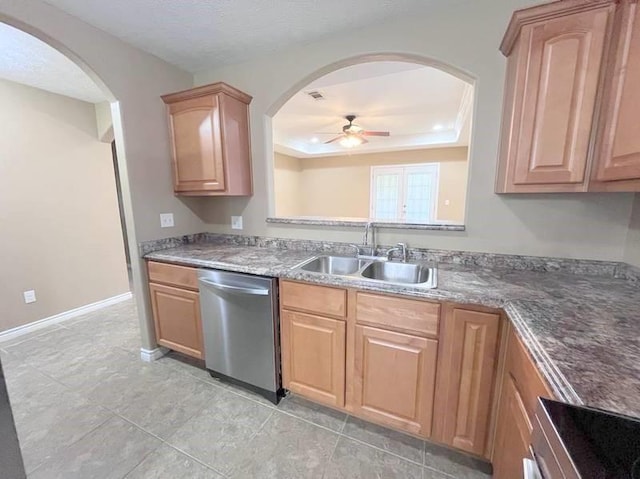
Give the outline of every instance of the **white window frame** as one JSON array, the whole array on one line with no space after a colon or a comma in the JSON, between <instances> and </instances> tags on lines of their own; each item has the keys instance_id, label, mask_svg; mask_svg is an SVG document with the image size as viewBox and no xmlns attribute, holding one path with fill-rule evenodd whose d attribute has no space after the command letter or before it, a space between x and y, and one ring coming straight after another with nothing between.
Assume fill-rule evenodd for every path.
<instances>
[{"instance_id":1,"label":"white window frame","mask_svg":"<svg viewBox=\"0 0 640 479\"><path fill-rule=\"evenodd\" d=\"M397 207L398 208L395 220L380 220L401 223L406 222L406 194L407 172L425 172L434 176L434 181L435 187L432 193L429 221L426 224L437 222L440 169L440 163L418 163L414 164L391 165L371 166L370 182L370 218L375 221L376 219L376 195L377 197L376 178L381 174L399 173L401 177L399 184L399 201Z\"/></svg>"}]
</instances>

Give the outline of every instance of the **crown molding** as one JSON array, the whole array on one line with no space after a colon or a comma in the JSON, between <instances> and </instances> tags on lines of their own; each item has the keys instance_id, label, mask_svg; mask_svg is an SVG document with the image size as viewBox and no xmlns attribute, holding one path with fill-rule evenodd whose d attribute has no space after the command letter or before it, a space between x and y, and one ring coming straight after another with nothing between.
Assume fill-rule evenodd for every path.
<instances>
[{"instance_id":1,"label":"crown molding","mask_svg":"<svg viewBox=\"0 0 640 479\"><path fill-rule=\"evenodd\" d=\"M552 2L520 10L514 12L506 32L500 46L500 51L506 56L510 55L523 26L544 21L558 17L580 13L598 9L619 3L620 0L559 0ZM638 0L630 0L636 2Z\"/></svg>"},{"instance_id":2,"label":"crown molding","mask_svg":"<svg viewBox=\"0 0 640 479\"><path fill-rule=\"evenodd\" d=\"M161 96L165 104L169 104L195 98L212 95L219 93L224 93L231 97L236 99L248 105L252 102L252 97L238 89L223 82L218 82L211 84L202 86L183 91Z\"/></svg>"}]
</instances>

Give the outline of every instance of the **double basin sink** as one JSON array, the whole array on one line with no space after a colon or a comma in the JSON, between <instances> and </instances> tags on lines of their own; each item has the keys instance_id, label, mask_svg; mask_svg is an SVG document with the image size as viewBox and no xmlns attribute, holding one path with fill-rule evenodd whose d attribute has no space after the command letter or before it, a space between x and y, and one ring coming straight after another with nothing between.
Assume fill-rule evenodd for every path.
<instances>
[{"instance_id":1,"label":"double basin sink","mask_svg":"<svg viewBox=\"0 0 640 479\"><path fill-rule=\"evenodd\" d=\"M299 265L295 269L308 272L352 277L357 278L371 280L383 283L410 285L431 289L437 286L436 269L420 264L380 260L363 259L354 257L346 257L325 255L312 258Z\"/></svg>"}]
</instances>

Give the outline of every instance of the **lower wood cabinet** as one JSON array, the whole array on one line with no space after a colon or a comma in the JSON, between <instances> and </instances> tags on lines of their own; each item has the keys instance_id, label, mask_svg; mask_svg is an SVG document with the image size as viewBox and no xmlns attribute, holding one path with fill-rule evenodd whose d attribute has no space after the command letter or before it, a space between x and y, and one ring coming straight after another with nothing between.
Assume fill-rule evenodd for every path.
<instances>
[{"instance_id":1,"label":"lower wood cabinet","mask_svg":"<svg viewBox=\"0 0 640 479\"><path fill-rule=\"evenodd\" d=\"M481 456L490 453L486 450L490 427L493 394L497 367L500 324L500 315L494 312L485 312L453 307L447 307L442 319L441 350L439 365L437 406L436 410L437 420L433 438L450 446Z\"/></svg>"},{"instance_id":2,"label":"lower wood cabinet","mask_svg":"<svg viewBox=\"0 0 640 479\"><path fill-rule=\"evenodd\" d=\"M203 345L199 298L199 293L174 287L151 283L149 285L157 342L160 345L199 359L203 359Z\"/></svg>"},{"instance_id":3,"label":"lower wood cabinet","mask_svg":"<svg viewBox=\"0 0 640 479\"><path fill-rule=\"evenodd\" d=\"M364 326L355 325L354 349L353 404L355 414L362 417L425 437L430 437L432 417L438 344L436 340Z\"/></svg>"},{"instance_id":4,"label":"lower wood cabinet","mask_svg":"<svg viewBox=\"0 0 640 479\"><path fill-rule=\"evenodd\" d=\"M529 447L531 436L532 425L525 409L522 398L512 377L508 375L505 379L500 406L500 417L495 446L496 453L493 464L495 478L516 478L523 477L523 458L530 457Z\"/></svg>"},{"instance_id":5,"label":"lower wood cabinet","mask_svg":"<svg viewBox=\"0 0 640 479\"><path fill-rule=\"evenodd\" d=\"M283 383L285 388L311 399L335 407L344 407L345 397L345 321L297 312L282 310L281 315L281 346Z\"/></svg>"},{"instance_id":6,"label":"lower wood cabinet","mask_svg":"<svg viewBox=\"0 0 640 479\"><path fill-rule=\"evenodd\" d=\"M149 261L147 265L149 280L149 289L157 343L162 346L199 359L204 359L204 351L198 287L197 269L178 265Z\"/></svg>"},{"instance_id":7,"label":"lower wood cabinet","mask_svg":"<svg viewBox=\"0 0 640 479\"><path fill-rule=\"evenodd\" d=\"M532 428L538 396L553 398L552 392L544 380L515 332L510 328L507 339L504 369L501 379L502 383L500 400L498 408L497 425L492 460L494 471L493 479L508 479L523 477L523 457L530 457L529 448L531 441Z\"/></svg>"},{"instance_id":8,"label":"lower wood cabinet","mask_svg":"<svg viewBox=\"0 0 640 479\"><path fill-rule=\"evenodd\" d=\"M345 411L360 418L449 446L492 461L494 465L494 479L522 478L522 459L528 455L534 413L538 396L552 397L551 392L522 343L500 312L489 308L437 303L419 299L340 288L332 288L282 280L280 289L282 370L284 387L311 400Z\"/></svg>"}]
</instances>

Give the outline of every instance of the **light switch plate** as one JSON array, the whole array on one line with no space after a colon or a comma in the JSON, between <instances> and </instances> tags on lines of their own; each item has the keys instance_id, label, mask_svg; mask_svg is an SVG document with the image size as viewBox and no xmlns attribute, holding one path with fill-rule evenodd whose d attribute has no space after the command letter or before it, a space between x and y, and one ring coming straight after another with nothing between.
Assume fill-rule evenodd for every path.
<instances>
[{"instance_id":1,"label":"light switch plate","mask_svg":"<svg viewBox=\"0 0 640 479\"><path fill-rule=\"evenodd\" d=\"M173 227L174 227L174 217L172 213L164 213L160 214L160 223L162 228Z\"/></svg>"},{"instance_id":2,"label":"light switch plate","mask_svg":"<svg viewBox=\"0 0 640 479\"><path fill-rule=\"evenodd\" d=\"M34 290L30 290L23 292L24 300L26 304L28 304L36 302L36 295Z\"/></svg>"},{"instance_id":3,"label":"light switch plate","mask_svg":"<svg viewBox=\"0 0 640 479\"><path fill-rule=\"evenodd\" d=\"M243 229L243 217L241 216L231 216L231 225L232 229L241 230Z\"/></svg>"}]
</instances>

